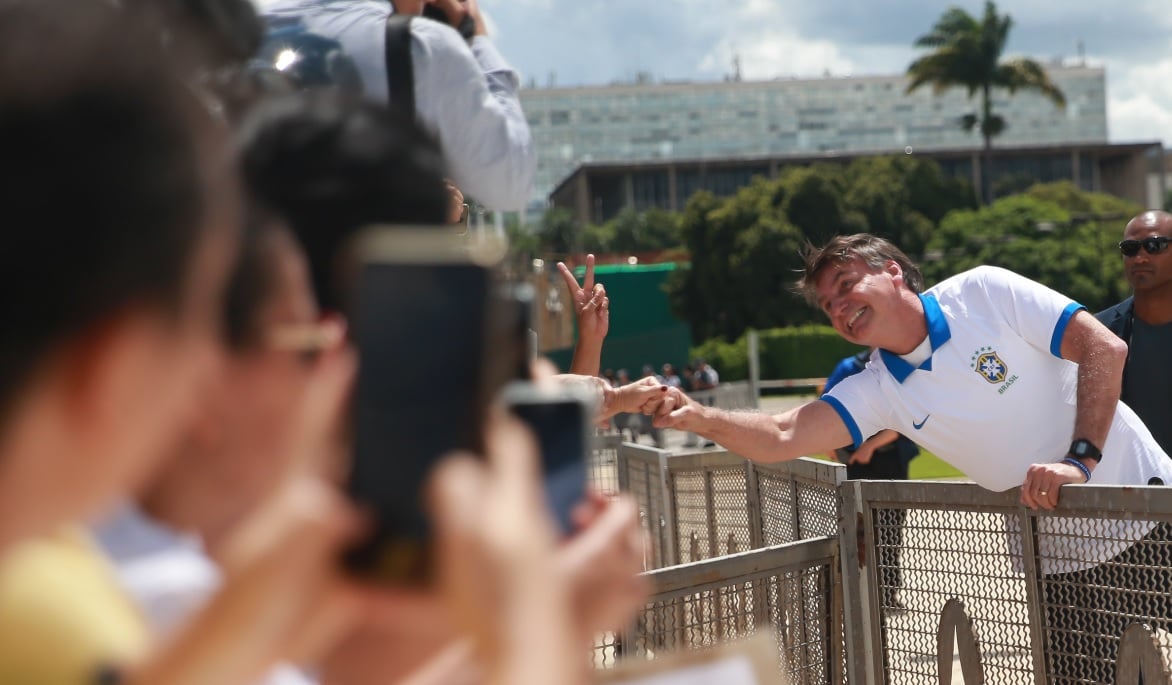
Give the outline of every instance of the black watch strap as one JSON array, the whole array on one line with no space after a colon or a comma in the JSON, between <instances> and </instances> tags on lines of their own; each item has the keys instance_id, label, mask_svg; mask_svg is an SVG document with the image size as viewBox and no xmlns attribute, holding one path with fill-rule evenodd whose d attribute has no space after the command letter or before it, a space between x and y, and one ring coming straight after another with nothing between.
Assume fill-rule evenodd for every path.
<instances>
[{"instance_id":1,"label":"black watch strap","mask_svg":"<svg viewBox=\"0 0 1172 685\"><path fill-rule=\"evenodd\" d=\"M1090 459L1097 463L1100 462L1102 457L1101 450L1088 440L1080 438L1073 441L1070 447L1069 454L1079 459Z\"/></svg>"}]
</instances>

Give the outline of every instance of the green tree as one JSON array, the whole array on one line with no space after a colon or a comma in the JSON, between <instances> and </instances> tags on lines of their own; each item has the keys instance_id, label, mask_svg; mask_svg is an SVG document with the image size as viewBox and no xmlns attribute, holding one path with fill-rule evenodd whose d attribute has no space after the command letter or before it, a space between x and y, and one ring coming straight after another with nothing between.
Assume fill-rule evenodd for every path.
<instances>
[{"instance_id":1,"label":"green tree","mask_svg":"<svg viewBox=\"0 0 1172 685\"><path fill-rule=\"evenodd\" d=\"M676 271L667 284L674 312L690 324L695 342L716 337L734 341L748 328L761 329L823 321L823 316L791 291L802 265L802 253L807 243L822 244L835 235L869 230L895 241L911 254L918 256L940 216L949 209L976 207L967 184L945 178L936 163L903 156L859 159L848 166L825 164L785 169L777 179L757 179L728 199L719 199L708 193L699 193L689 201L680 220L680 231L690 257L690 268Z\"/></svg>"},{"instance_id":2,"label":"green tree","mask_svg":"<svg viewBox=\"0 0 1172 685\"><path fill-rule=\"evenodd\" d=\"M506 258L506 273L511 276L517 276L529 273L532 259L537 255L539 243L537 234L533 231L531 226L524 226L515 218L511 218L505 221L505 233L508 244L508 254Z\"/></svg>"},{"instance_id":3,"label":"green tree","mask_svg":"<svg viewBox=\"0 0 1172 685\"><path fill-rule=\"evenodd\" d=\"M673 249L683 245L680 230L680 214L656 208L640 211L626 207L615 217L601 225L587 225L583 232L582 249L598 253L615 253L622 254Z\"/></svg>"},{"instance_id":4,"label":"green tree","mask_svg":"<svg viewBox=\"0 0 1172 685\"><path fill-rule=\"evenodd\" d=\"M540 226L536 232L539 256L548 260L553 261L565 259L568 255L577 251L580 246L581 230L573 218L573 214L569 209L563 208L551 207L543 215Z\"/></svg>"},{"instance_id":5,"label":"green tree","mask_svg":"<svg viewBox=\"0 0 1172 685\"><path fill-rule=\"evenodd\" d=\"M922 267L929 284L982 264L1001 266L1038 281L1073 298L1095 311L1122 299L1128 288L1122 277L1122 263L1114 246L1119 241L1123 223L1140 209L1125 201L1106 195L1081 191L1068 181L1034 186L1025 193L1001 199L981 209L956 211L946 217L929 241Z\"/></svg>"},{"instance_id":6,"label":"green tree","mask_svg":"<svg viewBox=\"0 0 1172 685\"><path fill-rule=\"evenodd\" d=\"M814 314L791 290L805 238L801 231L788 221L780 206L785 194L780 191L782 182L757 179L730 198L721 200L706 192L698 193L689 200L681 220L681 229L691 260L689 268L677 270L667 284L674 313L689 323L694 340L701 341L716 337L733 341L748 328L765 328L808 321Z\"/></svg>"},{"instance_id":7,"label":"green tree","mask_svg":"<svg viewBox=\"0 0 1172 685\"><path fill-rule=\"evenodd\" d=\"M935 161L906 155L859 158L846 169L846 205L863 218L867 231L891 240L912 257L919 256L937 223L950 210L975 207L975 200L970 186L962 180L945 177Z\"/></svg>"},{"instance_id":8,"label":"green tree","mask_svg":"<svg viewBox=\"0 0 1172 685\"><path fill-rule=\"evenodd\" d=\"M938 95L952 87L966 88L970 98L977 94L981 95L979 112L964 115L960 120L961 126L969 131L977 128L983 139L984 145L980 167L981 191L985 205L992 201L992 188L990 180L992 140L1006 129L1007 122L992 110L992 90L1000 88L1012 94L1020 90L1038 91L1059 107L1065 107L1065 97L1038 62L1024 58L1001 61L1013 23L1009 15L998 15L995 3L987 0L983 17L979 20L959 7L950 8L937 21L930 32L919 37L914 45L923 48L931 48L932 52L914 61L907 69L911 81L907 89L909 93L929 83Z\"/></svg>"}]
</instances>

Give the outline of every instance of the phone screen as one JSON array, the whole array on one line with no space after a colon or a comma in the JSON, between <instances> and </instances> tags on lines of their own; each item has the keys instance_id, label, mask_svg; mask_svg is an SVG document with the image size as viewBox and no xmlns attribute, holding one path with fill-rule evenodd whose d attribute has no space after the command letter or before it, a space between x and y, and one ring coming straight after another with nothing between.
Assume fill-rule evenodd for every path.
<instances>
[{"instance_id":1,"label":"phone screen","mask_svg":"<svg viewBox=\"0 0 1172 685\"><path fill-rule=\"evenodd\" d=\"M428 524L422 508L421 496L426 478L438 458L455 449L482 452L483 418L487 400L485 385L486 334L491 274L487 268L472 264L368 263L362 267L355 292L355 336L359 350L359 366L354 409L354 449L348 490L358 503L376 516L377 530L368 542L347 554L348 565L364 573L396 580L419 580L427 575Z\"/></svg>"},{"instance_id":2,"label":"phone screen","mask_svg":"<svg viewBox=\"0 0 1172 685\"><path fill-rule=\"evenodd\" d=\"M548 401L513 401L509 403L510 409L532 429L536 435L541 453L546 493L551 511L562 532L569 535L573 530L571 511L585 497L586 481L586 464L589 427L587 411L582 401L568 399L552 399Z\"/></svg>"}]
</instances>

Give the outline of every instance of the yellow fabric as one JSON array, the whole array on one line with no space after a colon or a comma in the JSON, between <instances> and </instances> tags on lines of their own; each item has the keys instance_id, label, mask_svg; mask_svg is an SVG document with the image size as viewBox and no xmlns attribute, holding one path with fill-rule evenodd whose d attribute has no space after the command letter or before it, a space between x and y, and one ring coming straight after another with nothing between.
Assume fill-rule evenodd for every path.
<instances>
[{"instance_id":1,"label":"yellow fabric","mask_svg":"<svg viewBox=\"0 0 1172 685\"><path fill-rule=\"evenodd\" d=\"M103 666L126 663L140 655L148 643L146 626L131 601L118 586L112 570L85 536L74 530L59 534L23 543L0 559L0 682L4 685L90 685Z\"/></svg>"}]
</instances>

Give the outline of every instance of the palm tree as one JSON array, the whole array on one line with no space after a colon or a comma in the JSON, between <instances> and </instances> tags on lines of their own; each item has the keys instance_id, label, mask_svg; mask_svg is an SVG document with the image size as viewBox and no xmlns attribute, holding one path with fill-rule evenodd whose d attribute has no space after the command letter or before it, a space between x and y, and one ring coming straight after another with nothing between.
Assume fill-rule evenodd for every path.
<instances>
[{"instance_id":1,"label":"palm tree","mask_svg":"<svg viewBox=\"0 0 1172 685\"><path fill-rule=\"evenodd\" d=\"M978 127L985 143L980 166L981 194L985 204L991 202L989 171L993 138L1006 130L1006 121L992 111L992 91L996 88L1006 89L1011 94L1021 90L1034 90L1047 97L1059 108L1065 108L1065 98L1038 62L1024 58L1000 61L1013 21L1009 15L998 15L995 3L987 0L983 18L979 21L961 8L952 7L940 17L930 32L917 38L915 45L922 48L931 48L932 52L914 61L906 71L911 81L905 92L909 93L928 83L932 85L934 93L939 94L953 87L967 88L970 99L979 91L981 95L981 113L968 114L960 118L960 125L969 132Z\"/></svg>"}]
</instances>

